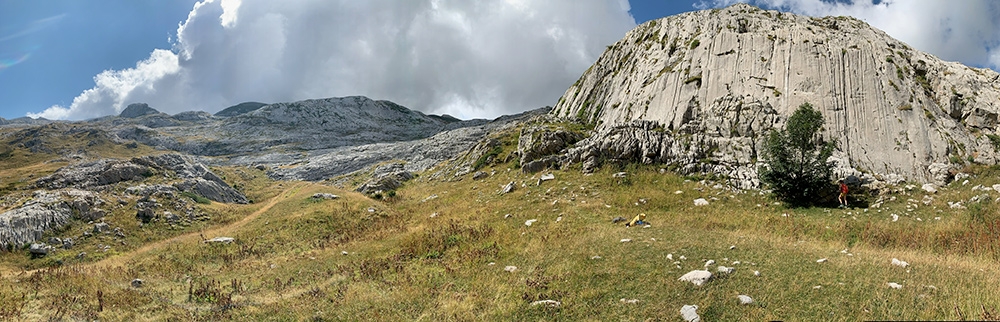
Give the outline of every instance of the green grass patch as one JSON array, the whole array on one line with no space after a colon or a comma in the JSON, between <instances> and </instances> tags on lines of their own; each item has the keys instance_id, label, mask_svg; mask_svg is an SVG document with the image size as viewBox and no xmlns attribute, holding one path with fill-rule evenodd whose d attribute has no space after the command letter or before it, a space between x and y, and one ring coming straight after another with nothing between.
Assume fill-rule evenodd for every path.
<instances>
[{"instance_id":1,"label":"green grass patch","mask_svg":"<svg viewBox=\"0 0 1000 322\"><path fill-rule=\"evenodd\" d=\"M188 198L194 201L199 204L211 204L211 200L195 193L193 192L187 191L183 191L185 192L181 192L181 196Z\"/></svg>"}]
</instances>

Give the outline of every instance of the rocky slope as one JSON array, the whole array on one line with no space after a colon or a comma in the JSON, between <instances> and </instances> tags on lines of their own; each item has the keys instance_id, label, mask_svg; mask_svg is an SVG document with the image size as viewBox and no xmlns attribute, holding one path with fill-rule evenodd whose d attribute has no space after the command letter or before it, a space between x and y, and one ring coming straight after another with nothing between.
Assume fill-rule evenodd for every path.
<instances>
[{"instance_id":1,"label":"rocky slope","mask_svg":"<svg viewBox=\"0 0 1000 322\"><path fill-rule=\"evenodd\" d=\"M252 105L241 109L247 111L228 117L204 116L197 118L152 114L133 119L119 117L100 121L110 125L121 139L137 141L152 146L199 156L216 157L217 162L265 163L270 164L297 160L310 151L378 143L415 140L425 138L446 130L483 124L483 120L462 121L446 116L425 115L388 101L379 101L359 96L271 104L253 109Z\"/></svg>"},{"instance_id":2,"label":"rocky slope","mask_svg":"<svg viewBox=\"0 0 1000 322\"><path fill-rule=\"evenodd\" d=\"M267 105L266 103L254 102L245 102L224 109L214 114L215 116L224 117L230 117L244 114L255 111Z\"/></svg>"},{"instance_id":3,"label":"rocky slope","mask_svg":"<svg viewBox=\"0 0 1000 322\"><path fill-rule=\"evenodd\" d=\"M178 154L137 157L127 160L103 159L96 161L79 163L61 168L51 175L36 180L29 188L36 189L32 194L21 196L14 194L0 196L5 205L17 205L0 214L0 248L7 249L24 245L38 240L44 232L61 228L74 219L86 222L101 220L111 209L134 203L136 219L146 223L159 220L165 220L171 223L203 219L203 215L196 212L184 195L225 203L249 203L247 197L229 185L206 167ZM110 204L104 200L118 200L118 204ZM174 215L171 211L187 215L184 217Z\"/></svg>"},{"instance_id":4,"label":"rocky slope","mask_svg":"<svg viewBox=\"0 0 1000 322\"><path fill-rule=\"evenodd\" d=\"M272 169L269 173L274 179L318 181L361 170L380 163L395 160L404 162L403 168L410 172L424 171L442 162L453 158L472 148L491 133L514 126L534 116L549 112L549 108L542 108L514 115L502 117L492 121L441 132L430 137L411 141L377 143L343 147L330 150L314 151L307 158L293 162L290 166Z\"/></svg>"},{"instance_id":5,"label":"rocky slope","mask_svg":"<svg viewBox=\"0 0 1000 322\"><path fill-rule=\"evenodd\" d=\"M823 113L826 123L824 135L839 142L835 156L840 176L861 170L878 178L941 182L948 180L948 170L970 162L993 163L998 162L996 129L1000 98L1000 76L997 72L944 61L914 49L857 19L845 17L815 18L759 9L742 3L726 8L693 12L646 22L633 30L607 50L562 97L551 114L600 125L593 136L581 142L566 155L565 162L584 162L588 169L606 161L624 160L665 163L683 172L712 172L727 175L739 186L756 186L756 171L763 136L772 128L783 126L787 117L802 103L808 102Z\"/></svg>"}]
</instances>

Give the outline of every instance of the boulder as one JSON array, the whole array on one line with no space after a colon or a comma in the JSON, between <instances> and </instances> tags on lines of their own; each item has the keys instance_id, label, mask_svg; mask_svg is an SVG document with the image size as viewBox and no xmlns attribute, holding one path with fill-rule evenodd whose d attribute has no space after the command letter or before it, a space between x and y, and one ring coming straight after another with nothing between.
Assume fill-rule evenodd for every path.
<instances>
[{"instance_id":1,"label":"boulder","mask_svg":"<svg viewBox=\"0 0 1000 322\"><path fill-rule=\"evenodd\" d=\"M681 317L687 322L700 322L701 320L700 316L697 313L698 305L684 305L680 310Z\"/></svg>"},{"instance_id":2,"label":"boulder","mask_svg":"<svg viewBox=\"0 0 1000 322\"><path fill-rule=\"evenodd\" d=\"M29 252L34 256L43 256L47 255L51 248L50 246L44 243L32 243L29 248Z\"/></svg>"},{"instance_id":3,"label":"boulder","mask_svg":"<svg viewBox=\"0 0 1000 322\"><path fill-rule=\"evenodd\" d=\"M483 179L489 176L490 175L486 172L482 171L478 171L474 173L472 177L473 180L478 180Z\"/></svg>"},{"instance_id":4,"label":"boulder","mask_svg":"<svg viewBox=\"0 0 1000 322\"><path fill-rule=\"evenodd\" d=\"M235 239L231 237L225 237L219 236L221 237L216 237L211 239L205 240L204 243L215 243L228 244L232 243L236 240Z\"/></svg>"},{"instance_id":5,"label":"boulder","mask_svg":"<svg viewBox=\"0 0 1000 322\"><path fill-rule=\"evenodd\" d=\"M108 223L100 222L99 223L95 223L93 229L92 228L93 233L97 234L109 232L110 230L110 226Z\"/></svg>"},{"instance_id":6,"label":"boulder","mask_svg":"<svg viewBox=\"0 0 1000 322\"><path fill-rule=\"evenodd\" d=\"M61 245L63 249L71 249L75 244L73 238L66 238L62 240L62 245Z\"/></svg>"},{"instance_id":7,"label":"boulder","mask_svg":"<svg viewBox=\"0 0 1000 322\"><path fill-rule=\"evenodd\" d=\"M693 270L681 276L678 280L681 281L691 282L697 286L701 286L706 282L712 277L712 273L706 270Z\"/></svg>"},{"instance_id":8,"label":"boulder","mask_svg":"<svg viewBox=\"0 0 1000 322\"><path fill-rule=\"evenodd\" d=\"M313 199L327 199L325 200L337 199L340 197L336 195L328 193L317 193L312 196Z\"/></svg>"},{"instance_id":9,"label":"boulder","mask_svg":"<svg viewBox=\"0 0 1000 322\"><path fill-rule=\"evenodd\" d=\"M246 196L219 180L208 180L203 178L187 179L182 182L174 184L174 187L181 191L191 192L216 202L229 203L245 204L250 203Z\"/></svg>"},{"instance_id":10,"label":"boulder","mask_svg":"<svg viewBox=\"0 0 1000 322\"><path fill-rule=\"evenodd\" d=\"M155 211L151 208L142 208L137 211L135 217L144 223L149 223L153 221L156 217ZM95 229L96 231L96 226Z\"/></svg>"},{"instance_id":11,"label":"boulder","mask_svg":"<svg viewBox=\"0 0 1000 322\"><path fill-rule=\"evenodd\" d=\"M372 178L360 185L355 191L367 194L372 194L381 191L389 191L397 189L402 186L403 182L409 181L414 178L413 174L405 169L404 163L391 163L385 165L379 166L374 169L372 173Z\"/></svg>"},{"instance_id":12,"label":"boulder","mask_svg":"<svg viewBox=\"0 0 1000 322\"><path fill-rule=\"evenodd\" d=\"M500 190L500 194L507 194L512 192L516 190L517 188L515 184L515 182L511 181Z\"/></svg>"}]
</instances>

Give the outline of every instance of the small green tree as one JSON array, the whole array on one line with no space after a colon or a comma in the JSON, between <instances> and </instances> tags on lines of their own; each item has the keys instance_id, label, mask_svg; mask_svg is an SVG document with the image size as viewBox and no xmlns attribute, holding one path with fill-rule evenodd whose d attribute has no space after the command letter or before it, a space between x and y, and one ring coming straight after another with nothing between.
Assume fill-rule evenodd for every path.
<instances>
[{"instance_id":1,"label":"small green tree","mask_svg":"<svg viewBox=\"0 0 1000 322\"><path fill-rule=\"evenodd\" d=\"M781 200L794 206L804 206L814 204L819 201L825 190L829 190L833 164L826 160L833 154L834 142L824 142L819 132L824 123L823 116L808 103L804 103L790 116L784 129L780 131L771 130L764 147L763 155L768 164L758 170L761 182L769 185L775 195Z\"/></svg>"}]
</instances>

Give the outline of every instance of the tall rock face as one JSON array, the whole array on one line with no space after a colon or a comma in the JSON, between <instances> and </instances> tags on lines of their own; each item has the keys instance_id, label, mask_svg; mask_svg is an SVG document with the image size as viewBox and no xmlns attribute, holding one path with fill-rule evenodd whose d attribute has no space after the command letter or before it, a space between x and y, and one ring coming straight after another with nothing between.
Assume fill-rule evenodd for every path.
<instances>
[{"instance_id":1,"label":"tall rock face","mask_svg":"<svg viewBox=\"0 0 1000 322\"><path fill-rule=\"evenodd\" d=\"M997 117L1000 106L1000 84L997 72L944 61L914 49L857 19L846 17L813 18L737 4L727 8L693 12L650 21L627 33L623 39L608 47L596 63L565 93L551 114L597 124L596 133L571 149L567 161L584 163L585 169L609 161L624 160L668 164L683 172L711 172L729 175L739 186L754 186L764 136L769 130L780 127L801 103L811 103L825 116L824 136L837 141L836 159L841 175L859 170L877 177L893 177L921 181L947 181L947 170L970 162L997 163L998 157L996 145Z\"/></svg>"}]
</instances>

